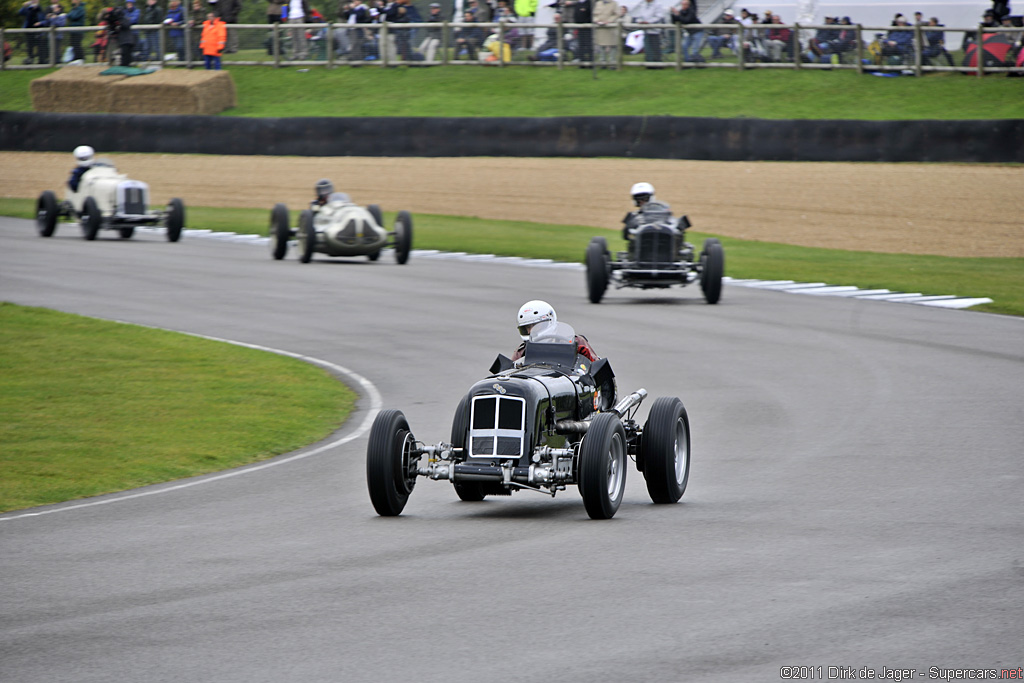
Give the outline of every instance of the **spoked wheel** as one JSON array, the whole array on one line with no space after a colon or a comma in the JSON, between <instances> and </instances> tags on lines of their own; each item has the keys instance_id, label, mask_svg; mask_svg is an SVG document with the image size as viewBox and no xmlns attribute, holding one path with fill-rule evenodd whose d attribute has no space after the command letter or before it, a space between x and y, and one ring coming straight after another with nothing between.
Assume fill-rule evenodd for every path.
<instances>
[{"instance_id":1,"label":"spoked wheel","mask_svg":"<svg viewBox=\"0 0 1024 683\"><path fill-rule=\"evenodd\" d=\"M168 241L173 242L179 241L185 222L185 207L183 201L178 198L172 198L168 206L167 211L166 225L167 231L166 236Z\"/></svg>"},{"instance_id":2,"label":"spoked wheel","mask_svg":"<svg viewBox=\"0 0 1024 683\"><path fill-rule=\"evenodd\" d=\"M690 436L687 412L681 401L674 397L660 397L654 402L643 430L641 446L642 452L643 471L650 497L654 503L664 504L675 503L682 497L687 485L690 466Z\"/></svg>"},{"instance_id":3,"label":"spoked wheel","mask_svg":"<svg viewBox=\"0 0 1024 683\"><path fill-rule=\"evenodd\" d=\"M402 264L407 263L411 249L412 243L412 232L413 228L411 214L407 211L399 211L395 220L394 229L395 254L397 263Z\"/></svg>"},{"instance_id":4,"label":"spoked wheel","mask_svg":"<svg viewBox=\"0 0 1024 683\"><path fill-rule=\"evenodd\" d=\"M592 303L600 303L608 285L608 270L609 260L606 240L602 237L594 237L587 246L585 259L587 272L587 288L589 299Z\"/></svg>"},{"instance_id":5,"label":"spoked wheel","mask_svg":"<svg viewBox=\"0 0 1024 683\"><path fill-rule=\"evenodd\" d=\"M46 190L40 196L37 202L37 214L36 216L38 233L43 237L51 237L54 233L56 229L58 214L58 207L56 197L52 191Z\"/></svg>"},{"instance_id":6,"label":"spoked wheel","mask_svg":"<svg viewBox=\"0 0 1024 683\"><path fill-rule=\"evenodd\" d=\"M626 477L626 437L620 420L614 413L601 413L594 418L583 440L579 458L579 488L588 515L593 519L609 519L614 516L621 503L624 493Z\"/></svg>"},{"instance_id":7,"label":"spoked wheel","mask_svg":"<svg viewBox=\"0 0 1024 683\"><path fill-rule=\"evenodd\" d=\"M453 420L450 442L454 448L464 448L469 428L469 397L465 396L460 400ZM453 484L458 497L463 501L470 502L478 502L484 500L485 495L482 482L458 482Z\"/></svg>"},{"instance_id":8,"label":"spoked wheel","mask_svg":"<svg viewBox=\"0 0 1024 683\"><path fill-rule=\"evenodd\" d=\"M299 219L298 233L300 253L300 261L303 263L309 263L313 255L316 243L316 234L313 222L313 212L307 209L301 212Z\"/></svg>"},{"instance_id":9,"label":"spoked wheel","mask_svg":"<svg viewBox=\"0 0 1024 683\"><path fill-rule=\"evenodd\" d=\"M101 225L102 218L94 197L87 197L84 202L81 218L81 223L84 239L90 241L95 240Z\"/></svg>"},{"instance_id":10,"label":"spoked wheel","mask_svg":"<svg viewBox=\"0 0 1024 683\"><path fill-rule=\"evenodd\" d=\"M367 453L367 484L372 504L380 516L397 516L402 512L415 485L418 458L412 455L413 437L403 413L397 410L383 410L377 416L371 428Z\"/></svg>"},{"instance_id":11,"label":"spoked wheel","mask_svg":"<svg viewBox=\"0 0 1024 683\"><path fill-rule=\"evenodd\" d=\"M272 257L276 260L282 260L286 254L291 235L288 210L286 205L282 203L277 203L273 208L270 217L270 224L268 230L268 235L270 239L270 245Z\"/></svg>"},{"instance_id":12,"label":"spoked wheel","mask_svg":"<svg viewBox=\"0 0 1024 683\"><path fill-rule=\"evenodd\" d=\"M132 238L134 233L135 229L134 227L129 227L125 228L121 228L118 230L119 234L122 239L128 239Z\"/></svg>"},{"instance_id":13,"label":"spoked wheel","mask_svg":"<svg viewBox=\"0 0 1024 683\"><path fill-rule=\"evenodd\" d=\"M700 259L702 267L700 277L701 288L708 304L715 304L719 301L721 294L722 280L724 273L724 251L719 241L714 238L707 238L704 243Z\"/></svg>"}]
</instances>

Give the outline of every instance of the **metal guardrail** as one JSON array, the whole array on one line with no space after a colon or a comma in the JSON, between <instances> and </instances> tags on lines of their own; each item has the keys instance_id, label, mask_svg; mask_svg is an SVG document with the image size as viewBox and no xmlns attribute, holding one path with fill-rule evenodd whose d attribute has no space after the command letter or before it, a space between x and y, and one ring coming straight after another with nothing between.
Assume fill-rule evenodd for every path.
<instances>
[{"instance_id":1,"label":"metal guardrail","mask_svg":"<svg viewBox=\"0 0 1024 683\"><path fill-rule=\"evenodd\" d=\"M306 66L424 66L485 64L498 67L517 66L608 68L730 68L739 70L769 68L812 69L852 69L861 72L908 72L918 76L931 72L959 72L975 74L1024 73L1023 67L964 64L961 50L948 51L955 64L943 66L928 62L926 34L934 28L945 33L971 32L977 35L1006 35L1014 55L1020 48L1024 28L906 26L914 35L912 51L875 60L866 36L887 35L894 27L851 25L859 37L853 48L828 61L805 61L808 45L806 37L811 31L837 29L837 25L773 24L739 28L736 24L663 25L637 25L626 22L613 26L574 23L542 24L441 22L437 23L324 24L251 24L229 25L228 49L221 59L225 65ZM28 29L0 29L0 45L11 46L11 55L0 63L0 70L51 68L67 61L67 56L84 56L84 63L114 63L118 49L102 51L95 41L101 26ZM176 29L161 25L140 25L133 27L137 37L135 63L192 68L204 64L198 44L201 29L190 27ZM680 48L687 38L700 41L710 31L732 31L731 59L710 60L703 57L708 48L706 41L698 48L699 61L685 60ZM664 48L660 59L650 61L641 53L628 53L625 37L656 30ZM771 29L791 29L791 36L776 62L764 57L757 45ZM601 32L616 32L616 42L596 60L594 38Z\"/></svg>"}]
</instances>

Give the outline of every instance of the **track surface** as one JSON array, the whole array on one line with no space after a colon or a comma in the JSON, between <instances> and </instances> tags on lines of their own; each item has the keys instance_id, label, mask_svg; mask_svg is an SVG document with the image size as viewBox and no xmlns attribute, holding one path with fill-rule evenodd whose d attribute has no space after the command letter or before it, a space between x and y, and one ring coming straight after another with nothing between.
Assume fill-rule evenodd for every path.
<instances>
[{"instance_id":1,"label":"track surface","mask_svg":"<svg viewBox=\"0 0 1024 683\"><path fill-rule=\"evenodd\" d=\"M44 241L27 221L0 219L0 299L238 340L318 357L355 370L377 384L386 406L404 409L419 439L445 440L457 399L499 353L517 346L512 314L528 298L545 297L614 364L622 392L644 386L653 396L679 395L690 410L694 457L690 485L681 505L653 506L635 469L629 472L625 501L613 521L589 521L574 489L552 500L528 492L475 504L460 503L447 483L420 481L402 518L375 516L364 483L365 438L305 459L160 495L0 522L0 681L445 681L774 681L783 666L909 667L927 674L927 667L1015 668L1024 664L1024 469L1021 458L1024 435L1024 320L969 312L728 288L719 306L706 306L696 287L653 294L613 290L599 307L586 303L580 273L419 259L403 265L335 260L273 262L261 247L194 239L171 245L158 236L85 242L68 226Z\"/></svg>"}]
</instances>

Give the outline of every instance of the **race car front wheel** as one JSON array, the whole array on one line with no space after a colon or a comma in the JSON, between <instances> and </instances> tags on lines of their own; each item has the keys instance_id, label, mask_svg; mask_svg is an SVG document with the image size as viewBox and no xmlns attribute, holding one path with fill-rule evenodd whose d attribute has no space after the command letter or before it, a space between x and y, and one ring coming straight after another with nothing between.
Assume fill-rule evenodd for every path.
<instances>
[{"instance_id":1,"label":"race car front wheel","mask_svg":"<svg viewBox=\"0 0 1024 683\"><path fill-rule=\"evenodd\" d=\"M37 229L41 237L50 237L54 234L56 227L58 215L57 201L53 191L46 190L40 196L37 203Z\"/></svg>"},{"instance_id":2,"label":"race car front wheel","mask_svg":"<svg viewBox=\"0 0 1024 683\"><path fill-rule=\"evenodd\" d=\"M301 212L299 219L299 227L298 231L299 237L300 259L301 263L310 263L315 249L316 241L316 234L313 222L313 212L307 209Z\"/></svg>"},{"instance_id":3,"label":"race car front wheel","mask_svg":"<svg viewBox=\"0 0 1024 683\"><path fill-rule=\"evenodd\" d=\"M289 217L287 206L282 203L277 203L273 208L270 217L270 225L268 231L268 236L270 240L271 250L272 257L276 260L282 260L286 254L288 246L291 236L290 232Z\"/></svg>"},{"instance_id":4,"label":"race car front wheel","mask_svg":"<svg viewBox=\"0 0 1024 683\"><path fill-rule=\"evenodd\" d=\"M84 202L81 218L81 223L84 239L90 241L95 240L101 225L102 218L94 197L87 197Z\"/></svg>"},{"instance_id":5,"label":"race car front wheel","mask_svg":"<svg viewBox=\"0 0 1024 683\"><path fill-rule=\"evenodd\" d=\"M412 232L413 228L411 214L407 211L399 211L394 225L394 231L395 253L397 263L402 264L407 263L411 249L412 243Z\"/></svg>"},{"instance_id":6,"label":"race car front wheel","mask_svg":"<svg viewBox=\"0 0 1024 683\"><path fill-rule=\"evenodd\" d=\"M676 503L682 496L687 486L690 467L690 438L688 416L683 403L677 397L660 397L654 402L644 427L641 441L643 472L650 497L654 503L663 504Z\"/></svg>"},{"instance_id":7,"label":"race car front wheel","mask_svg":"<svg viewBox=\"0 0 1024 683\"><path fill-rule=\"evenodd\" d=\"M458 405L453 420L450 441L453 448L465 448L469 425L469 395L463 397ZM484 490L483 482L469 481L467 482L453 482L453 486L460 500L468 502L480 502L487 496Z\"/></svg>"},{"instance_id":8,"label":"race car front wheel","mask_svg":"<svg viewBox=\"0 0 1024 683\"><path fill-rule=\"evenodd\" d=\"M418 459L413 457L411 453L413 438L404 414L397 410L383 410L377 416L371 428L367 452L367 484L372 504L380 516L396 516L401 513L415 484Z\"/></svg>"},{"instance_id":9,"label":"race car front wheel","mask_svg":"<svg viewBox=\"0 0 1024 683\"><path fill-rule=\"evenodd\" d=\"M612 413L600 413L593 420L582 442L578 465L579 488L588 515L593 519L609 519L614 516L621 503L624 494L626 475L626 441L624 429L618 416Z\"/></svg>"},{"instance_id":10,"label":"race car front wheel","mask_svg":"<svg viewBox=\"0 0 1024 683\"><path fill-rule=\"evenodd\" d=\"M608 282L608 253L606 240L602 237L594 237L587 246L585 258L586 266L587 288L589 299L592 303L600 303L607 288Z\"/></svg>"},{"instance_id":11,"label":"race car front wheel","mask_svg":"<svg viewBox=\"0 0 1024 683\"><path fill-rule=\"evenodd\" d=\"M719 301L721 294L722 280L724 273L724 251L720 242L714 238L709 238L705 240L700 260L702 266L700 277L701 288L708 304L715 304Z\"/></svg>"},{"instance_id":12,"label":"race car front wheel","mask_svg":"<svg viewBox=\"0 0 1024 683\"><path fill-rule=\"evenodd\" d=\"M179 241L185 222L185 207L183 201L179 198L172 198L168 206L168 213L166 219L167 239L171 242L175 242Z\"/></svg>"}]
</instances>

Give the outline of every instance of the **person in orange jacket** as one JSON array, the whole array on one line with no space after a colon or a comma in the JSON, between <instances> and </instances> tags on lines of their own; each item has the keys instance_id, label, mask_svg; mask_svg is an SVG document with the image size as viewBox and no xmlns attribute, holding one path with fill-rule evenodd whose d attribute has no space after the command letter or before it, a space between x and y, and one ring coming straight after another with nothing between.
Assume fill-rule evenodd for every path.
<instances>
[{"instance_id":1,"label":"person in orange jacket","mask_svg":"<svg viewBox=\"0 0 1024 683\"><path fill-rule=\"evenodd\" d=\"M203 23L200 44L200 48L204 56L205 69L210 70L221 70L221 56L225 47L227 36L227 30L226 23L213 12L208 12L207 20Z\"/></svg>"}]
</instances>

